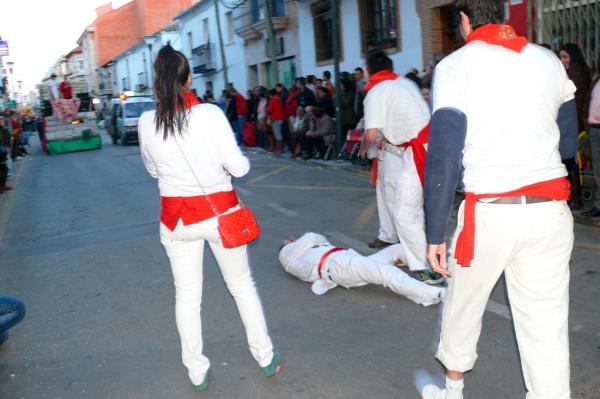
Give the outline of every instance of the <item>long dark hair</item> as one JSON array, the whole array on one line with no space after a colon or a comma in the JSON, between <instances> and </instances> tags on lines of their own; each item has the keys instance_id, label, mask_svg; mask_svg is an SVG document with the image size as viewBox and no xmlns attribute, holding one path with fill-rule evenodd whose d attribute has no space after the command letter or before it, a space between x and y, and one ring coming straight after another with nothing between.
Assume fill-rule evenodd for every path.
<instances>
[{"instance_id":1,"label":"long dark hair","mask_svg":"<svg viewBox=\"0 0 600 399\"><path fill-rule=\"evenodd\" d=\"M588 67L582 52L580 48L577 44L573 43L567 43L562 45L559 51L565 51L569 56L572 64L577 64L587 71L589 74L589 67Z\"/></svg>"},{"instance_id":2,"label":"long dark hair","mask_svg":"<svg viewBox=\"0 0 600 399\"><path fill-rule=\"evenodd\" d=\"M185 103L183 91L190 75L190 68L187 60L184 54L175 50L167 43L158 53L154 66L155 77L154 82L154 90L157 103L157 108L154 120L157 131L161 131L165 140L171 135L175 135L176 132L180 133L187 126L189 111L185 109Z\"/></svg>"}]
</instances>

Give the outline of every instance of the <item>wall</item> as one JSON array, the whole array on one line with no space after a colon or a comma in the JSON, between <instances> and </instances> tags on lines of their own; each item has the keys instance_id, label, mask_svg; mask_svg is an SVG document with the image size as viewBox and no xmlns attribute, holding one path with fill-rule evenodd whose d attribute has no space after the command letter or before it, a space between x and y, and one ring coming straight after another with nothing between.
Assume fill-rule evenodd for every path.
<instances>
[{"instance_id":1,"label":"wall","mask_svg":"<svg viewBox=\"0 0 600 399\"><path fill-rule=\"evenodd\" d=\"M399 0L400 40L400 51L388 54L394 62L394 67L397 72L403 74L413 67L421 69L423 64L422 60L421 33L420 20L416 11L415 0ZM365 58L362 52L362 42L360 16L358 0L340 0L340 31L342 50L342 56L340 60L340 71L347 71L351 72L357 67L365 67ZM303 1L298 3L300 58L298 74L304 76L311 74L321 77L324 70L333 71L333 64L321 65L316 62L313 22L310 6L311 1Z\"/></svg>"},{"instance_id":2,"label":"wall","mask_svg":"<svg viewBox=\"0 0 600 399\"><path fill-rule=\"evenodd\" d=\"M528 36L528 25L527 4L528 0L519 0L521 1L509 0L509 18L508 23L514 28L518 35L526 37Z\"/></svg>"}]
</instances>

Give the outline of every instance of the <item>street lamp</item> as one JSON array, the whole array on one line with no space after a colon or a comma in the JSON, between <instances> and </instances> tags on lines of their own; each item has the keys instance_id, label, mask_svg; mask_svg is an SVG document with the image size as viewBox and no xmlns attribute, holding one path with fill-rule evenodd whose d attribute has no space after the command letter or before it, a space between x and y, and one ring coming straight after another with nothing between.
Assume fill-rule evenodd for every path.
<instances>
[{"instance_id":1,"label":"street lamp","mask_svg":"<svg viewBox=\"0 0 600 399\"><path fill-rule=\"evenodd\" d=\"M150 86L151 90L152 94L153 92L153 76L152 72L153 66L153 60L152 45L156 37L152 36L145 36L144 39L145 44L148 46L149 57L148 58L148 86Z\"/></svg>"},{"instance_id":2,"label":"street lamp","mask_svg":"<svg viewBox=\"0 0 600 399\"><path fill-rule=\"evenodd\" d=\"M18 95L18 101L19 103L23 103L22 88L22 82L20 79L18 82L17 80L18 86L18 90L19 88Z\"/></svg>"}]
</instances>

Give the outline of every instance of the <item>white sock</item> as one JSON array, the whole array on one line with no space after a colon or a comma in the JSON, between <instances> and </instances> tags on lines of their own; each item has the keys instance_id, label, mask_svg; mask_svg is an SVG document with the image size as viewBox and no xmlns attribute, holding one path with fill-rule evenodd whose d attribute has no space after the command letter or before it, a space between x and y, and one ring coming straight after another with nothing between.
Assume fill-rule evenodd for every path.
<instances>
[{"instance_id":1,"label":"white sock","mask_svg":"<svg viewBox=\"0 0 600 399\"><path fill-rule=\"evenodd\" d=\"M446 399L462 399L463 397L462 391L464 386L464 379L462 378L459 380L454 380L446 376Z\"/></svg>"}]
</instances>

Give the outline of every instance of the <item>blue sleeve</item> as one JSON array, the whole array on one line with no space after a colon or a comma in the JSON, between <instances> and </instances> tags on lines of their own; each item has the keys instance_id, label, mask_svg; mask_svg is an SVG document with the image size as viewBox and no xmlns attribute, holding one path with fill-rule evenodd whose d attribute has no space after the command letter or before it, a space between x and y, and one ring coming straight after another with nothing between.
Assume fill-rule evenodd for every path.
<instances>
[{"instance_id":1,"label":"blue sleeve","mask_svg":"<svg viewBox=\"0 0 600 399\"><path fill-rule=\"evenodd\" d=\"M426 219L426 236L429 244L439 244L445 242L446 233L450 212L453 204L461 167L462 152L464 148L467 128L467 119L463 112L454 108L441 108L434 112L431 120L430 133L427 155L424 188L424 204Z\"/></svg>"},{"instance_id":2,"label":"blue sleeve","mask_svg":"<svg viewBox=\"0 0 600 399\"><path fill-rule=\"evenodd\" d=\"M572 99L562 104L558 111L557 121L560 132L559 150L562 159L570 159L575 157L578 146L578 124L577 111L575 99Z\"/></svg>"}]
</instances>

